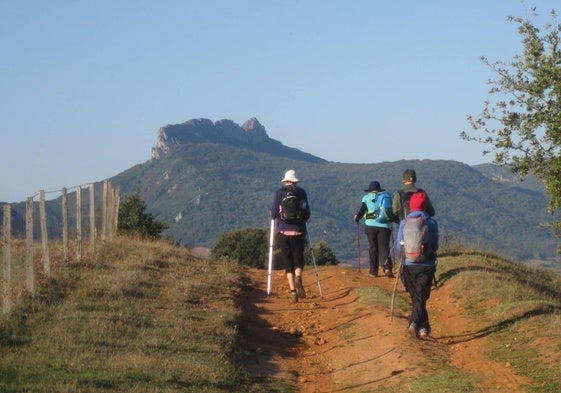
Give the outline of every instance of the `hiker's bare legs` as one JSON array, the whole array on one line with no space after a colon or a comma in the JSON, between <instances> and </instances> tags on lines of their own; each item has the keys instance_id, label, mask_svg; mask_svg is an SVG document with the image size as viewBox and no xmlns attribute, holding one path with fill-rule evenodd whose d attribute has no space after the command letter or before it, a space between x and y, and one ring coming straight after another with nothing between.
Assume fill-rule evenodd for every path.
<instances>
[{"instance_id":1,"label":"hiker's bare legs","mask_svg":"<svg viewBox=\"0 0 561 393\"><path fill-rule=\"evenodd\" d=\"M302 273L302 268L296 268L293 274L288 272L286 274L288 280L289 286L291 291L296 289L295 281L295 277L301 277Z\"/></svg>"},{"instance_id":2,"label":"hiker's bare legs","mask_svg":"<svg viewBox=\"0 0 561 393\"><path fill-rule=\"evenodd\" d=\"M288 279L289 287L291 291L295 290L295 275L292 273L286 273L287 279Z\"/></svg>"}]
</instances>

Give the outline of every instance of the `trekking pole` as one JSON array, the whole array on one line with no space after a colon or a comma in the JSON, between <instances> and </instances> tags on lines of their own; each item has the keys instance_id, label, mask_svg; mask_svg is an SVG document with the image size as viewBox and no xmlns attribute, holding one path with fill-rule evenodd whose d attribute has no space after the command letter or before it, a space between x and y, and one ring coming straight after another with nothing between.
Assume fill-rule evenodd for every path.
<instances>
[{"instance_id":1,"label":"trekking pole","mask_svg":"<svg viewBox=\"0 0 561 393\"><path fill-rule=\"evenodd\" d=\"M392 222L391 227L391 234L392 248L390 251L391 254L392 252L392 263L393 261L392 267L393 271L391 272L394 273L395 271L395 263L396 259L395 256L396 252L395 243L395 236L394 225Z\"/></svg>"},{"instance_id":2,"label":"trekking pole","mask_svg":"<svg viewBox=\"0 0 561 393\"><path fill-rule=\"evenodd\" d=\"M358 221L357 224L356 228L357 240L357 257L358 267L358 271L361 271L361 258L360 239L360 225Z\"/></svg>"},{"instance_id":3,"label":"trekking pole","mask_svg":"<svg viewBox=\"0 0 561 393\"><path fill-rule=\"evenodd\" d=\"M384 266L383 267L385 271L385 267L390 258L392 254L392 252L395 246L395 243L393 243L384 262L382 266ZM393 274L393 271L392 272Z\"/></svg>"},{"instance_id":4,"label":"trekking pole","mask_svg":"<svg viewBox=\"0 0 561 393\"><path fill-rule=\"evenodd\" d=\"M275 220L271 219L270 231L269 244L269 250L268 269L267 290L267 295L271 294L270 293L271 287L272 261L273 263L273 246L274 234Z\"/></svg>"},{"instance_id":5,"label":"trekking pole","mask_svg":"<svg viewBox=\"0 0 561 393\"><path fill-rule=\"evenodd\" d=\"M401 257L400 259L400 264L395 278L392 295L391 302L391 304L390 323L393 322L394 306L395 297L397 286L398 280L401 274L401 270L402 264Z\"/></svg>"},{"instance_id":6,"label":"trekking pole","mask_svg":"<svg viewBox=\"0 0 561 393\"><path fill-rule=\"evenodd\" d=\"M437 260L435 258L435 270L433 275L433 279L435 290L438 289L438 284L436 276L436 272L438 264Z\"/></svg>"},{"instance_id":7,"label":"trekking pole","mask_svg":"<svg viewBox=\"0 0 561 393\"><path fill-rule=\"evenodd\" d=\"M310 234L307 223L306 224L306 228L307 236L310 248L311 254L312 259L315 271L316 278L320 295L321 299L323 299L323 295L319 277L317 265L315 259L313 248L311 240Z\"/></svg>"},{"instance_id":8,"label":"trekking pole","mask_svg":"<svg viewBox=\"0 0 561 393\"><path fill-rule=\"evenodd\" d=\"M399 264L396 275L393 288L391 300L391 302L390 323L393 322L393 318L395 301L395 297L397 288L398 280L400 279L402 272L402 266L404 262L403 257L402 259L401 254L400 252ZM394 249L394 257L397 252L397 247L394 247L398 240L397 235L394 239L394 245L393 243ZM402 248L403 247L403 243L401 243ZM398 225L398 229L399 231L399 227ZM393 236L393 232L392 230L392 234Z\"/></svg>"}]
</instances>

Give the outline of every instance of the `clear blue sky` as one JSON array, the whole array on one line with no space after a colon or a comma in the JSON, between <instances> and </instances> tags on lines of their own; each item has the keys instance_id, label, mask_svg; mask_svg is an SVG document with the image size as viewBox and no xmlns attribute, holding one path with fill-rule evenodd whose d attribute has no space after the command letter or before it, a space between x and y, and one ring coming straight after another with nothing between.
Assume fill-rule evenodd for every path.
<instances>
[{"instance_id":1,"label":"clear blue sky","mask_svg":"<svg viewBox=\"0 0 561 393\"><path fill-rule=\"evenodd\" d=\"M42 190L51 191L106 179L149 159L160 127L196 118L229 119L239 124L254 116L264 125L270 138L331 161L350 163L372 163L405 159L452 159L472 165L491 161L491 157L481 155L484 146L459 140L460 131L470 129L465 116L479 113L487 96L487 81L494 77L478 58L483 55L492 60L510 60L522 47L516 24L505 21L508 15L525 16L525 9L519 0L469 0L462 1L284 0L152 0L60 0L41 1L0 0L0 201L17 202ZM559 10L558 0L527 0L527 7L536 5L546 21L552 8Z\"/></svg>"}]
</instances>

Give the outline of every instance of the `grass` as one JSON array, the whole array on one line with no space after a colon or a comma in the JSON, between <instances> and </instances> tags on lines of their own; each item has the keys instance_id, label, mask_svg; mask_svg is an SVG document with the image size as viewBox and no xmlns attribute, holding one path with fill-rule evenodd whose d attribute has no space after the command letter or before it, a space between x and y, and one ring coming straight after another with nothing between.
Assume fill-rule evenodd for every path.
<instances>
[{"instance_id":1,"label":"grass","mask_svg":"<svg viewBox=\"0 0 561 393\"><path fill-rule=\"evenodd\" d=\"M558 367L561 357L561 277L555 273L514 263L497 256L478 252L449 253L440 259L438 271L439 282L451 284L457 297L462 299L473 320L477 320L480 325L475 335L488 337L490 346L486 355L495 360L512 365L518 373L529 378L532 382L523 388L528 392L561 392L561 372Z\"/></svg>"},{"instance_id":2,"label":"grass","mask_svg":"<svg viewBox=\"0 0 561 393\"><path fill-rule=\"evenodd\" d=\"M432 393L436 392L443 393L473 393L478 391L474 384L474 376L470 375L462 370L457 370L447 366L442 366L438 372L416 379L412 380L408 382L406 391L420 393Z\"/></svg>"},{"instance_id":3,"label":"grass","mask_svg":"<svg viewBox=\"0 0 561 393\"><path fill-rule=\"evenodd\" d=\"M23 297L21 263L15 270L14 289L18 302L11 315L0 318L0 392L98 392L103 391L172 392L291 392L292 388L272 378L256 378L248 374L238 365L243 351L239 343L239 312L234 304L242 285L242 270L237 264L227 261L205 261L192 257L188 250L161 243L120 238L102 246L95 257L66 263L52 262L52 277L40 277L37 294ZM531 381L524 389L528 392L561 392L561 372L558 366L561 360L561 277L547 271L526 267L487 253L447 251L441 255L437 272L439 284L449 286L476 323L472 336L488 338L487 357L508 364ZM417 379L406 381L406 385L384 388L387 393L406 391L425 392L477 392L479 376L448 366L446 356L435 356L427 359L427 371ZM393 292L376 287L356 289L363 304L387 307ZM394 317L407 315L410 308L406 294L397 292L395 299ZM51 261L61 261L60 250L52 249ZM355 333L345 325L343 333L349 338ZM36 255L38 270L41 263Z\"/></svg>"},{"instance_id":4,"label":"grass","mask_svg":"<svg viewBox=\"0 0 561 393\"><path fill-rule=\"evenodd\" d=\"M389 303L391 305L392 292L379 287L371 286L369 287L362 287L355 289L355 291L359 297L360 302L366 305L373 305L387 308ZM394 299L394 317L402 317L408 315L410 307L406 297L400 294L398 290L402 286L398 282L398 289L396 292Z\"/></svg>"},{"instance_id":5,"label":"grass","mask_svg":"<svg viewBox=\"0 0 561 393\"><path fill-rule=\"evenodd\" d=\"M0 319L0 392L88 392L111 391L160 392L247 392L275 391L276 387L254 379L235 364L239 351L236 325L239 316L233 303L240 284L241 271L237 264L226 261L209 262L193 258L186 249L177 248L167 244L120 239L116 242L105 244L94 259L57 266L50 279L42 281L37 294L25 298L10 316Z\"/></svg>"}]
</instances>

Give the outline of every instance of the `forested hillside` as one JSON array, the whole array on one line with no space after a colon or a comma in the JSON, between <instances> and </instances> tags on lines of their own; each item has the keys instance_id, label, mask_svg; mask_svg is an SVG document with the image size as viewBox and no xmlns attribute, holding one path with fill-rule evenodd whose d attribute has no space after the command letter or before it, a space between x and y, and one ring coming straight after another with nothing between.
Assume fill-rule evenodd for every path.
<instances>
[{"instance_id":1,"label":"forested hillside","mask_svg":"<svg viewBox=\"0 0 561 393\"><path fill-rule=\"evenodd\" d=\"M502 169L490 164L474 167L455 161L431 160L403 160L392 162L353 164L330 162L270 139L255 118L240 127L231 122L203 122L206 128L202 130L195 128L196 122L188 122L182 127L196 136L180 138L176 127L164 128L159 131L157 149L150 160L119 173L110 179L120 190L122 197L136 193L146 202L149 212L170 227L164 234L180 245L213 247L220 235L231 230L248 227L270 228L269 209L275 192L286 170L295 169L310 198L312 215L309 225L312 241L325 240L341 262L356 263L358 250L357 228L362 238L360 254L366 255L366 240L353 220L365 189L371 180L378 180L386 190L393 192L401 186L401 175L406 168L414 168L417 172L419 186L427 190L436 209L441 241L462 247L490 250L516 260L554 268L559 260L556 250L559 241L547 225L555 219L546 212L546 200L542 185L534 179L521 183ZM60 199L47 202L49 237L60 237L61 208ZM12 227L23 234L24 203L13 204ZM75 198L69 194L69 219L72 226ZM101 197L101 184L96 184L96 196ZM203 135L206 129L210 135Z\"/></svg>"},{"instance_id":2,"label":"forested hillside","mask_svg":"<svg viewBox=\"0 0 561 393\"><path fill-rule=\"evenodd\" d=\"M357 253L356 225L352 218L359 206L363 191L371 180L378 180L386 190L395 191L401 186L401 174L407 168L416 168L419 185L427 190L436 208L442 241L491 250L522 261L540 260L547 265L555 261L557 240L543 224L552 218L546 213L546 199L542 192L496 181L465 164L452 161L415 160L366 164L351 164L328 162L315 163L277 157L242 148L208 143L181 146L163 157L134 167L114 177L114 182L120 186L123 194L139 192L157 218L170 224L168 234L179 243L189 246L201 245L212 247L220 234L236 228L269 226L268 212L275 189L280 186L280 180L287 169L295 169L309 195L313 215L309 224L313 242L324 238L342 261L354 261Z\"/></svg>"}]
</instances>

